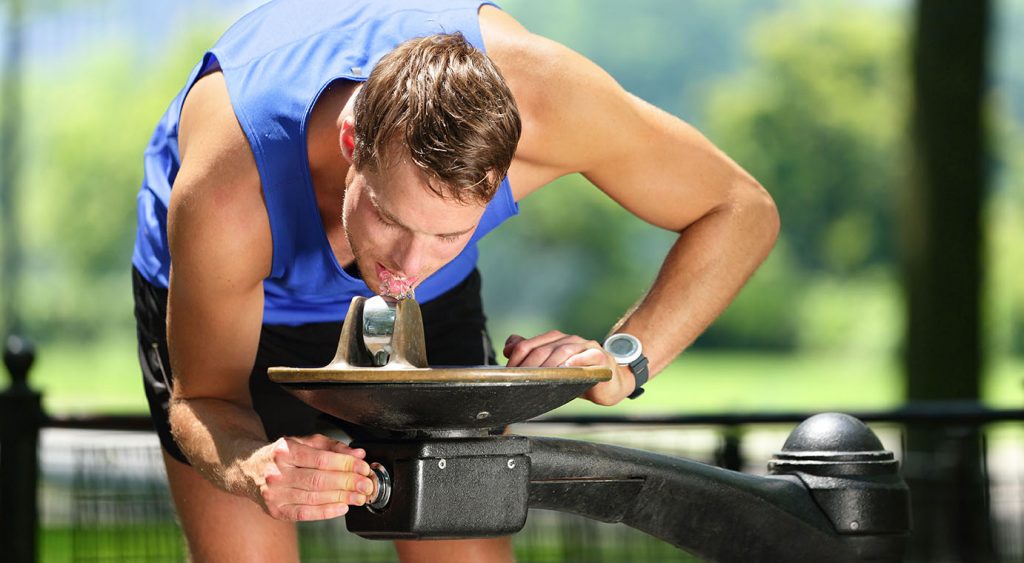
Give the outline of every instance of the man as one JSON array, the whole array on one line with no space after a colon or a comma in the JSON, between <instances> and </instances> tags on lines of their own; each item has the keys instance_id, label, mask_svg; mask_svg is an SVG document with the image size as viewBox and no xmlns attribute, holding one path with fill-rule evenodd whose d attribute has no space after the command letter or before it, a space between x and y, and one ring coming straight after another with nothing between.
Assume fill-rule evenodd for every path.
<instances>
[{"instance_id":1,"label":"man","mask_svg":"<svg viewBox=\"0 0 1024 563\"><path fill-rule=\"evenodd\" d=\"M773 202L755 180L688 125L628 94L595 64L562 46L531 34L509 16L486 2L458 0L446 3L275 1L240 19L204 58L160 122L146 153L146 178L139 196L140 227L133 262L141 361L153 418L161 438L169 481L193 561L294 561L299 557L293 521L334 518L365 502L372 488L364 452L314 432L315 413L266 380L269 365L322 366L332 357L348 301L354 295L403 295L414 290L423 307L429 362L478 366L489 359L475 260L475 241L517 210L516 202L562 175L578 172L640 219L680 234L648 295L611 330L640 340L651 377L666 366L721 312L771 249L779 226ZM639 375L593 340L554 331L530 338L512 335L503 346L510 366L607 366L614 378L589 390L584 398L608 406L637 393ZM512 560L510 542L506 539L395 543L402 561Z\"/></svg>"}]
</instances>

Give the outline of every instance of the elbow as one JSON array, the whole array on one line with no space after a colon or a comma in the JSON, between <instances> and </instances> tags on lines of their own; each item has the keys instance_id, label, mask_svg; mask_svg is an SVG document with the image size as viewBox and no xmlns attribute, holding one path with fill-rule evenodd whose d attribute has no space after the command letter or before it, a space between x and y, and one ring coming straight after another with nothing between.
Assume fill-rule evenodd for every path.
<instances>
[{"instance_id":1,"label":"elbow","mask_svg":"<svg viewBox=\"0 0 1024 563\"><path fill-rule=\"evenodd\" d=\"M734 217L738 220L740 229L747 234L747 238L751 245L756 249L756 253L766 257L774 246L779 236L781 223L778 209L774 200L766 189L759 183L751 178L745 178L733 191L731 200Z\"/></svg>"},{"instance_id":2,"label":"elbow","mask_svg":"<svg viewBox=\"0 0 1024 563\"><path fill-rule=\"evenodd\" d=\"M781 225L781 221L777 205L774 200L766 189L758 183L756 184L755 197L757 201L756 206L757 210L756 213L759 217L758 223L760 223L764 231L762 236L769 252L777 240L780 233Z\"/></svg>"},{"instance_id":3,"label":"elbow","mask_svg":"<svg viewBox=\"0 0 1024 563\"><path fill-rule=\"evenodd\" d=\"M168 404L168 421L172 435L177 439L179 431L183 425L184 421L188 417L190 409L187 400L172 396Z\"/></svg>"}]
</instances>

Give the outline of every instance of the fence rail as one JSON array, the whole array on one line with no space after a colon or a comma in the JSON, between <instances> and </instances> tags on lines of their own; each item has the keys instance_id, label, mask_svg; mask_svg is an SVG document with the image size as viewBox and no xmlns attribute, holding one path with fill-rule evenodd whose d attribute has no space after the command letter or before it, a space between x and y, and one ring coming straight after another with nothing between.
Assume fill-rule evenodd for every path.
<instances>
[{"instance_id":1,"label":"fence rail","mask_svg":"<svg viewBox=\"0 0 1024 563\"><path fill-rule=\"evenodd\" d=\"M39 533L45 529L49 561L149 561L182 560L183 549L162 470L159 446L148 417L135 415L51 416L43 412L39 394L30 390L26 382L30 359L5 354L13 384L0 395L0 543L9 562L38 562ZM978 560L977 553L992 554L984 560L1024 561L1024 424L1024 409L992 409L971 401L911 403L896 409L848 413L881 427L880 438L897 455L913 495L928 502L915 504L916 535L926 540L911 544L911 561ZM790 427L816 413L795 411L657 416L548 416L513 427L517 434L563 436L607 442L688 457L730 469L763 473L770 453L779 449ZM526 530L517 537L517 550L522 560L690 561L687 556L634 531L565 515L531 511ZM336 522L302 527L304 561L331 561L340 553L358 554L359 560L392 561L391 548L339 532ZM980 490L984 515L967 511L958 516L964 522L991 521L990 546L956 544L956 530L942 530L933 514L955 512L970 504L962 491ZM907 437L923 430L933 436L925 453L908 448ZM965 481L963 476L980 465L981 483ZM63 442L52 441L54 432L68 434ZM40 433L46 446L40 466ZM43 510L39 505L38 483L42 482ZM144 439L125 440L128 433Z\"/></svg>"},{"instance_id":2,"label":"fence rail","mask_svg":"<svg viewBox=\"0 0 1024 563\"><path fill-rule=\"evenodd\" d=\"M962 424L975 425L1002 422L1024 421L1024 409L993 409L975 401L930 401L918 403L908 403L898 408L886 410L843 411L867 423L927 424L941 426ZM567 424L578 425L623 424L650 426L719 426L723 427L762 424L798 423L822 411L795 411L759 412L664 415L566 415L542 416L530 422L541 424ZM148 415L117 415L75 416L57 415L45 417L42 426L52 428L99 430L147 431L153 428Z\"/></svg>"}]
</instances>

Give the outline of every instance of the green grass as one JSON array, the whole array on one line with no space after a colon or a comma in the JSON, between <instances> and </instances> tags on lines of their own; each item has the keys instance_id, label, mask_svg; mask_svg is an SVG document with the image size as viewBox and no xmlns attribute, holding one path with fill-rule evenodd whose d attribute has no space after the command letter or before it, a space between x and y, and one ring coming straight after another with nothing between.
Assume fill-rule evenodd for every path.
<instances>
[{"instance_id":1,"label":"green grass","mask_svg":"<svg viewBox=\"0 0 1024 563\"><path fill-rule=\"evenodd\" d=\"M638 553L643 553L646 560L679 562L700 561L665 543L630 528L592 522L582 524L589 531L603 535L596 541L589 539L581 524L575 524L575 532L567 538L563 515L555 523L549 518L534 522L535 513L513 542L517 560L537 562L560 562L567 559L582 561L611 561L636 560ZM185 559L183 541L178 527L171 521L135 525L64 527L41 528L38 546L39 560L43 563L63 563L71 561L181 561ZM331 561L398 561L390 541L365 540L345 531L343 521L300 523L301 560L308 562ZM541 528L544 524L557 526L554 530ZM578 540L562 545L568 539ZM578 520L569 516L570 523Z\"/></svg>"},{"instance_id":2,"label":"green grass","mask_svg":"<svg viewBox=\"0 0 1024 563\"><path fill-rule=\"evenodd\" d=\"M644 414L667 414L790 410L881 409L899 406L903 393L899 364L894 359L873 357L802 354L719 352L688 352L647 385L648 390L641 400L624 402L610 409L578 399L558 410L556 414L615 413ZM49 412L67 414L94 413L143 413L146 409L133 340L110 339L91 345L59 345L41 346L29 380L32 387L43 392L45 405ZM1024 359L1006 359L993 362L983 386L983 398L992 406L1017 409L1024 405Z\"/></svg>"},{"instance_id":3,"label":"green grass","mask_svg":"<svg viewBox=\"0 0 1024 563\"><path fill-rule=\"evenodd\" d=\"M90 345L76 344L58 344L38 347L36 361L29 377L30 387L43 393L45 407L49 413L72 414L97 413L142 413L147 411L134 340L110 338Z\"/></svg>"},{"instance_id":4,"label":"green grass","mask_svg":"<svg viewBox=\"0 0 1024 563\"><path fill-rule=\"evenodd\" d=\"M126 524L118 526L109 526L48 527L40 529L37 546L39 560L43 563L61 563L73 561L185 561L184 548L179 529L174 522L164 521L145 524Z\"/></svg>"}]
</instances>

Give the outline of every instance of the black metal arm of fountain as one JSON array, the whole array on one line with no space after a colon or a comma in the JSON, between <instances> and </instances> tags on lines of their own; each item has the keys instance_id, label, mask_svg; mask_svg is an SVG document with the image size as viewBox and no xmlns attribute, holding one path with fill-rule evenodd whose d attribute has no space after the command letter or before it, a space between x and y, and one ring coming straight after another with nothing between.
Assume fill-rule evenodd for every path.
<instances>
[{"instance_id":1,"label":"black metal arm of fountain","mask_svg":"<svg viewBox=\"0 0 1024 563\"><path fill-rule=\"evenodd\" d=\"M418 306L412 300L399 303L390 355L391 362L378 368L362 343L361 318L364 303L357 297L350 308L335 361L321 369L271 368L270 377L306 402L335 417L401 437L360 442L378 477L378 495L366 508L354 509L346 516L348 529L366 538L390 539L487 537L515 533L523 527L530 507L574 513L605 522L621 522L711 561L901 561L909 529L909 494L892 453L885 450L870 429L853 417L832 413L814 416L797 427L769 465L770 475L761 477L721 469L694 461L627 448L569 440L508 435L488 437L486 429L524 421L562 405L611 374L608 370L587 368L427 368Z\"/></svg>"},{"instance_id":2,"label":"black metal arm of fountain","mask_svg":"<svg viewBox=\"0 0 1024 563\"><path fill-rule=\"evenodd\" d=\"M770 463L771 475L763 477L737 473L689 460L630 449L568 440L532 438L530 506L570 512L607 522L621 522L712 561L901 561L909 527L908 493L891 452L884 451L874 434L856 418L831 412L810 418L793 431L784 448Z\"/></svg>"}]
</instances>

